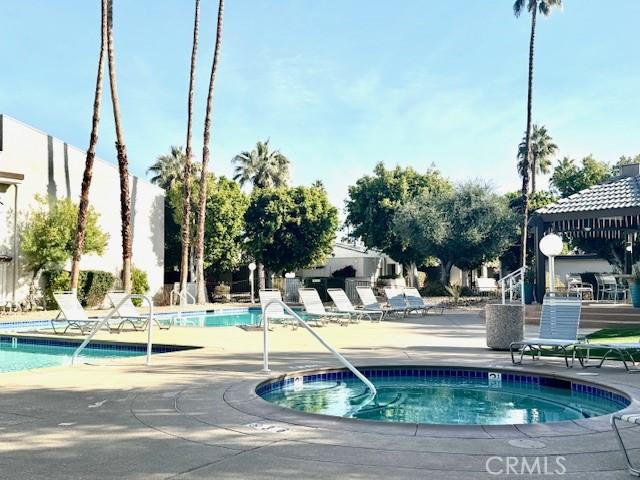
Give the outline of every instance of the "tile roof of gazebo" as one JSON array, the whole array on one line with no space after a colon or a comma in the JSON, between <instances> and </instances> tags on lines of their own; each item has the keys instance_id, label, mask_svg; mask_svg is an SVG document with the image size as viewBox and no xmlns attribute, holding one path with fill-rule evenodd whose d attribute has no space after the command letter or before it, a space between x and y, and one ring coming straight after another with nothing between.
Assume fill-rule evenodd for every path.
<instances>
[{"instance_id":1,"label":"tile roof of gazebo","mask_svg":"<svg viewBox=\"0 0 640 480\"><path fill-rule=\"evenodd\" d=\"M547 231L561 232L570 237L617 239L626 238L627 234L640 231L640 164L635 164L621 166L620 176L610 180L583 190L537 210L532 216L532 220L537 219L543 222Z\"/></svg>"},{"instance_id":2,"label":"tile roof of gazebo","mask_svg":"<svg viewBox=\"0 0 640 480\"><path fill-rule=\"evenodd\" d=\"M636 208L640 209L640 176L634 176L630 177L622 177L588 188L540 209L535 212L544 216L555 214L562 214L578 212L592 212L595 214L600 211L622 210L632 208Z\"/></svg>"}]
</instances>

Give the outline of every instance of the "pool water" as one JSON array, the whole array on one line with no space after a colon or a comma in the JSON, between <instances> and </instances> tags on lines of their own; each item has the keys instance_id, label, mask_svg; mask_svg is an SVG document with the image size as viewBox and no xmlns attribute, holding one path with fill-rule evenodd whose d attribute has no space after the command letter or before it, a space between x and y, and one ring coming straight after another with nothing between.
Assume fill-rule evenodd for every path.
<instances>
[{"instance_id":1,"label":"pool water","mask_svg":"<svg viewBox=\"0 0 640 480\"><path fill-rule=\"evenodd\" d=\"M527 381L492 383L486 378L387 376L383 378L370 378L378 390L377 398L372 403L363 382L352 377L333 380L307 381L283 384L259 393L266 400L281 406L305 412L352 418L392 422L440 424L490 425L539 423L582 419L608 414L625 408L629 402L620 395L587 386L571 387L571 382L564 382L563 387L547 385Z\"/></svg>"},{"instance_id":2,"label":"pool water","mask_svg":"<svg viewBox=\"0 0 640 480\"><path fill-rule=\"evenodd\" d=\"M250 309L238 312L228 312L223 311L202 313L186 313L181 315L171 314L173 325L179 326L196 327L211 327L234 326L256 326L261 324L262 313L260 309ZM299 312L304 320L306 316ZM159 315L161 319L167 315Z\"/></svg>"},{"instance_id":3,"label":"pool water","mask_svg":"<svg viewBox=\"0 0 640 480\"><path fill-rule=\"evenodd\" d=\"M0 343L0 372L8 372L62 365L67 365L71 363L71 359L76 347L40 345L18 344L15 346L5 343ZM81 354L79 358L82 361L89 361L112 358L130 357L144 355L145 351L139 351L119 349L91 348L87 347Z\"/></svg>"}]
</instances>

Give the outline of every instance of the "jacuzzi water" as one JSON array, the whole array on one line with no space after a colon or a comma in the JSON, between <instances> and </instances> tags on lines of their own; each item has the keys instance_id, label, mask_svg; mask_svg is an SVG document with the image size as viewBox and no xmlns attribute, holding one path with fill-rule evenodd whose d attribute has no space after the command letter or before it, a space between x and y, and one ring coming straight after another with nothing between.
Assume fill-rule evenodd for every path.
<instances>
[{"instance_id":1,"label":"jacuzzi water","mask_svg":"<svg viewBox=\"0 0 640 480\"><path fill-rule=\"evenodd\" d=\"M391 422L441 424L491 425L539 423L583 419L608 414L625 408L630 402L626 397L600 387L542 376L500 373L477 370L437 370L425 368L395 370L363 370L364 374L372 381L378 390L377 398L372 402L364 384L347 371L333 371L329 373L310 374L258 386L257 392L266 400L281 406L305 412L344 417Z\"/></svg>"}]
</instances>

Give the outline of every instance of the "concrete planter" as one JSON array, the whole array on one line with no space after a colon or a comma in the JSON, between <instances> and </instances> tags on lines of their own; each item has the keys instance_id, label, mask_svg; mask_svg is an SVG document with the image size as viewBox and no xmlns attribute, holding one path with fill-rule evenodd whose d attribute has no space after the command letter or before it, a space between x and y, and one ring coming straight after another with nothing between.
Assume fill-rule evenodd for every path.
<instances>
[{"instance_id":1,"label":"concrete planter","mask_svg":"<svg viewBox=\"0 0 640 480\"><path fill-rule=\"evenodd\" d=\"M512 342L521 341L524 337L525 306L518 304L487 304L485 308L486 338L487 346L492 349L497 350L507 350Z\"/></svg>"}]
</instances>

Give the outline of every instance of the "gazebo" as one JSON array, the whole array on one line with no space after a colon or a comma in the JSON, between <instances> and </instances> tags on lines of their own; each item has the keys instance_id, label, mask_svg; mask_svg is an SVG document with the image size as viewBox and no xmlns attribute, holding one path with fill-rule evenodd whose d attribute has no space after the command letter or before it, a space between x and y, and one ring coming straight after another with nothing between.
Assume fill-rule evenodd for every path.
<instances>
[{"instance_id":1,"label":"gazebo","mask_svg":"<svg viewBox=\"0 0 640 480\"><path fill-rule=\"evenodd\" d=\"M554 232L568 238L594 238L627 242L625 253L625 273L631 273L633 258L632 247L640 230L640 164L622 165L619 176L613 179L578 192L536 211L532 216L530 222L535 239L536 296L539 300L544 296L546 285L546 258L539 250L540 239L547 233Z\"/></svg>"}]
</instances>

